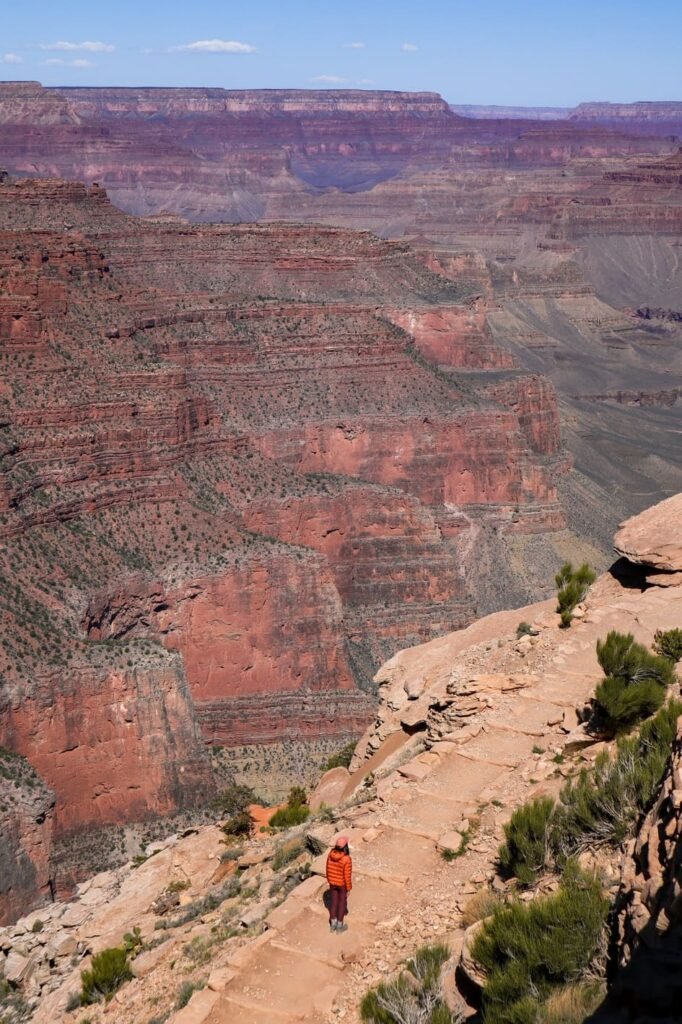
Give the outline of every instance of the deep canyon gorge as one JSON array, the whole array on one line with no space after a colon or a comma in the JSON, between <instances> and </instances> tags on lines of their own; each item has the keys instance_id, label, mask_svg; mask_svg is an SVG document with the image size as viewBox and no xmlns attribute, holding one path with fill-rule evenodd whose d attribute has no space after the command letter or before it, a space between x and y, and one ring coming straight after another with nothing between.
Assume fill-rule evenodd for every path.
<instances>
[{"instance_id":1,"label":"deep canyon gorge","mask_svg":"<svg viewBox=\"0 0 682 1024\"><path fill-rule=\"evenodd\" d=\"M579 108L557 120L464 118L435 94L209 90L45 89L33 82L0 86L0 316L0 745L17 757L0 777L3 800L0 905L4 921L51 893L67 894L118 826L190 810L216 791L211 749L324 741L332 750L362 733L375 709L374 672L394 652L467 625L481 615L550 595L555 569L568 558L604 568L617 522L682 488L681 404L682 388L682 106L671 104Z\"/></svg>"}]
</instances>

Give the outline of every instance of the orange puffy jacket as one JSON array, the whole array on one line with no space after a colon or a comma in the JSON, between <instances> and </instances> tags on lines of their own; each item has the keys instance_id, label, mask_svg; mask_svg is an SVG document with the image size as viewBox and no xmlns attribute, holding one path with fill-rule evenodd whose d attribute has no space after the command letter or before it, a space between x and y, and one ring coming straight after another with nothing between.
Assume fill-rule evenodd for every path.
<instances>
[{"instance_id":1,"label":"orange puffy jacket","mask_svg":"<svg viewBox=\"0 0 682 1024\"><path fill-rule=\"evenodd\" d=\"M339 849L335 848L329 852L326 865L326 875L329 886L344 887L349 893L352 888L352 860L350 855Z\"/></svg>"}]
</instances>

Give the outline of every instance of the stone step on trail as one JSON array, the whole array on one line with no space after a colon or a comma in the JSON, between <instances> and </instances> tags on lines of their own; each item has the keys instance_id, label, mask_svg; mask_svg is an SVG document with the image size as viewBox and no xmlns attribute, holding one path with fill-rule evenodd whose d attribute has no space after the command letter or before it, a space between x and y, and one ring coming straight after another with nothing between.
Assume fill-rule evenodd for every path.
<instances>
[{"instance_id":1,"label":"stone step on trail","mask_svg":"<svg viewBox=\"0 0 682 1024\"><path fill-rule=\"evenodd\" d=\"M438 860L433 841L424 837L386 827L375 841L364 848L361 855L361 870L377 874L385 872L387 876L404 877L408 879L415 871L420 872L434 866Z\"/></svg>"},{"instance_id":2,"label":"stone step on trail","mask_svg":"<svg viewBox=\"0 0 682 1024\"><path fill-rule=\"evenodd\" d=\"M484 760L474 760L456 753L449 756L431 770L431 774L418 785L417 792L425 799L430 799L433 795L442 799L454 798L462 802L476 801L483 789L489 787L509 771L508 767L490 763Z\"/></svg>"},{"instance_id":3,"label":"stone step on trail","mask_svg":"<svg viewBox=\"0 0 682 1024\"><path fill-rule=\"evenodd\" d=\"M201 1019L197 1024L304 1024L322 1024L324 1018L323 1014L316 1014L306 1017L303 1013L299 1014L295 1012L283 1013L255 1005L236 1001L228 995L215 1004L209 1016ZM175 1024L173 1017L168 1024Z\"/></svg>"},{"instance_id":4,"label":"stone step on trail","mask_svg":"<svg viewBox=\"0 0 682 1024\"><path fill-rule=\"evenodd\" d=\"M535 737L521 733L504 730L491 726L459 748L458 754L464 757L470 757L482 762L505 767L514 767L523 761L527 759L537 741Z\"/></svg>"},{"instance_id":5,"label":"stone step on trail","mask_svg":"<svg viewBox=\"0 0 682 1024\"><path fill-rule=\"evenodd\" d=\"M566 711L565 706L541 698L534 691L532 695L525 693L516 695L514 701L513 715L509 707L502 707L489 712L486 718L486 724L511 731L524 733L538 737L551 733L561 722Z\"/></svg>"},{"instance_id":6,"label":"stone step on trail","mask_svg":"<svg viewBox=\"0 0 682 1024\"><path fill-rule=\"evenodd\" d=\"M349 915L349 925L352 919L352 927L342 933L332 932L328 925L328 914L324 906L314 908L309 907L274 938L271 943L274 947L298 953L342 970L344 962L342 958L343 954L355 953L373 942L377 934L375 926L364 920L352 906Z\"/></svg>"},{"instance_id":7,"label":"stone step on trail","mask_svg":"<svg viewBox=\"0 0 682 1024\"><path fill-rule=\"evenodd\" d=\"M410 800L388 805L382 816L382 823L395 828L413 829L436 841L448 828L456 828L459 822L467 816L465 812L469 804L456 799L445 799L439 795L432 795L428 800L416 790Z\"/></svg>"},{"instance_id":8,"label":"stone step on trail","mask_svg":"<svg viewBox=\"0 0 682 1024\"><path fill-rule=\"evenodd\" d=\"M245 1024L254 1024L257 1019L246 1014L246 1010L271 1012L273 1021L286 1017L311 1021L319 1014L328 1014L335 996L341 986L343 971L335 966L281 945L281 935L269 936L269 941L261 945L244 970L239 973L226 988L217 1010L209 1017L209 1021L231 1023L233 1018L216 1016L228 1003L243 1007L242 1019ZM320 922L320 939L325 929L324 923ZM344 935L334 936L329 933L330 938L344 939Z\"/></svg>"}]
</instances>

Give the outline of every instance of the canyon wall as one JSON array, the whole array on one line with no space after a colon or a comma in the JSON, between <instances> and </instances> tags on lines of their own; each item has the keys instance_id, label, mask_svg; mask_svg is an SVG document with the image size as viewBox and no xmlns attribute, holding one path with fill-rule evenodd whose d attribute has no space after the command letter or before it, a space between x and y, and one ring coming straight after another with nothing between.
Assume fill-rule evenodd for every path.
<instances>
[{"instance_id":1,"label":"canyon wall","mask_svg":"<svg viewBox=\"0 0 682 1024\"><path fill-rule=\"evenodd\" d=\"M435 271L404 242L387 242L347 229L295 225L187 227L172 220L142 222L116 211L101 188L53 180L5 180L0 187L0 537L0 622L0 743L27 759L56 796L47 831L60 855L34 854L33 900L41 899L47 863L53 888L66 893L79 877L78 846L127 823L184 812L209 800L216 787L207 747L323 739L338 745L361 733L373 711L372 677L378 663L396 648L468 623L478 608L525 597L535 585L521 575L511 589L481 587L475 567L496 562L501 579L511 579L516 537L532 536L553 569L569 543L556 485L569 466L560 444L555 393L541 377L522 373L492 337L484 306L466 286ZM35 847L27 820L12 819L12 849ZM15 914L16 899L6 897L3 916Z\"/></svg>"}]
</instances>

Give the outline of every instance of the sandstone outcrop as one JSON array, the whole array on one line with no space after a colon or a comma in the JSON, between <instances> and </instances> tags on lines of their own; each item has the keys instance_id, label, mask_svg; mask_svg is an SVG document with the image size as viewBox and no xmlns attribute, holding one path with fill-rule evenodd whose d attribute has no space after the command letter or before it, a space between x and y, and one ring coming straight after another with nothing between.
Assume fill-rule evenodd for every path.
<instances>
[{"instance_id":1,"label":"sandstone outcrop","mask_svg":"<svg viewBox=\"0 0 682 1024\"><path fill-rule=\"evenodd\" d=\"M666 585L682 582L682 496L677 494L621 524L614 540L615 551L631 562L644 565L657 572L646 576L652 583L660 579Z\"/></svg>"},{"instance_id":2,"label":"sandstone outcrop","mask_svg":"<svg viewBox=\"0 0 682 1024\"><path fill-rule=\"evenodd\" d=\"M682 993L678 968L682 921L682 887L679 877L679 867L682 854L682 721L681 717L667 770L653 806L642 822L636 837L629 842L623 858L615 928L618 965L609 1000L610 1005L625 1011L625 1019L633 1020L645 1015L655 1019L675 1016Z\"/></svg>"}]
</instances>

